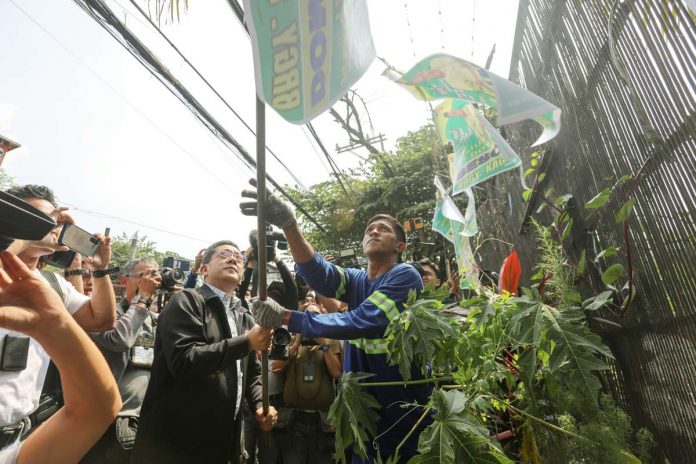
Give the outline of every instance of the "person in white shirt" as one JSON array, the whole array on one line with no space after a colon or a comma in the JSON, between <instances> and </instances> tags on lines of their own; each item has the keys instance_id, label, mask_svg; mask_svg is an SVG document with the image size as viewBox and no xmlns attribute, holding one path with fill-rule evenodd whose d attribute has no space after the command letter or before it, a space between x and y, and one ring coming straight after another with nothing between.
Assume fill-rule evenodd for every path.
<instances>
[{"instance_id":1,"label":"person in white shirt","mask_svg":"<svg viewBox=\"0 0 696 464\"><path fill-rule=\"evenodd\" d=\"M25 369L13 371L0 370L0 427L18 427L27 421L27 416L38 408L41 392L50 360L49 356L37 340L30 337ZM54 274L49 275L56 285L63 302L63 311L67 310L67 314L73 316L77 324L85 330L100 331L112 328L115 320L116 304L112 284L107 274L94 278L94 286L92 296L88 297L80 293L61 276ZM58 238L62 224L74 221L66 212L66 208L57 207L53 193L47 187L31 185L20 187L13 187L6 192L21 199L50 216L56 221L57 227L47 234L42 240L27 242L17 256L37 278L48 285L45 276L36 268L40 257L50 254L57 250L66 249L58 244ZM91 266L96 270L104 272L108 265L111 253L110 240L99 235L100 243L95 256L89 260ZM0 340L14 333L7 328L0 328Z\"/></svg>"}]
</instances>

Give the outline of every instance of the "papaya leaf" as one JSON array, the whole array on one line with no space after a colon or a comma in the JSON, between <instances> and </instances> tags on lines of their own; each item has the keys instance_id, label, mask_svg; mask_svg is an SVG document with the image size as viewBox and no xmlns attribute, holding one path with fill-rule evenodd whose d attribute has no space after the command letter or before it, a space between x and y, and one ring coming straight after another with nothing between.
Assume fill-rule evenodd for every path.
<instances>
[{"instance_id":1,"label":"papaya leaf","mask_svg":"<svg viewBox=\"0 0 696 464\"><path fill-rule=\"evenodd\" d=\"M520 343L523 354L519 362L521 376L530 384L536 369L538 350L542 349L551 353L548 362L548 368L552 373L563 369L563 376L568 386L569 384L590 395L596 402L600 384L593 371L607 369L607 365L599 356L612 357L611 353L598 336L590 331L582 322L582 314L578 315L576 310L563 311L545 304L538 298L523 297L515 300L520 310L512 317L513 325L512 337ZM547 349L544 345L545 339L554 343L552 350Z\"/></svg>"},{"instance_id":2,"label":"papaya leaf","mask_svg":"<svg viewBox=\"0 0 696 464\"><path fill-rule=\"evenodd\" d=\"M624 203L615 217L615 223L619 224L629 219L636 201L635 197L631 197Z\"/></svg>"},{"instance_id":3,"label":"papaya leaf","mask_svg":"<svg viewBox=\"0 0 696 464\"><path fill-rule=\"evenodd\" d=\"M419 454L409 460L408 464L432 464L436 463L451 464L467 463L478 464L512 464L499 447L497 443L490 438L488 429L484 427L479 418L467 412L467 397L463 392L456 390L445 391L434 390L431 400L431 407L438 412L434 416L434 421L420 435L418 447Z\"/></svg>"},{"instance_id":4,"label":"papaya leaf","mask_svg":"<svg viewBox=\"0 0 696 464\"><path fill-rule=\"evenodd\" d=\"M585 208L590 209L594 209L599 208L605 205L609 199L611 195L611 188L606 188L601 192L591 199L585 204Z\"/></svg>"},{"instance_id":5,"label":"papaya leaf","mask_svg":"<svg viewBox=\"0 0 696 464\"><path fill-rule=\"evenodd\" d=\"M377 412L381 407L375 398L360 387L357 383L374 375L360 372L344 372L341 378L337 394L329 410L328 417L329 423L335 428L336 450L336 458L338 462L347 463L347 458L344 450L352 445L353 451L363 458L367 458L367 450L366 445L376 432L376 425L380 416Z\"/></svg>"},{"instance_id":6,"label":"papaya leaf","mask_svg":"<svg viewBox=\"0 0 696 464\"><path fill-rule=\"evenodd\" d=\"M435 300L421 298L410 304L406 302L404 311L393 318L385 332L385 337L387 341L387 349L390 365L398 365L400 373L405 380L411 380L411 366L415 363L421 367L421 371L425 373L427 364L434 368L445 368L449 358L447 349L457 341L457 322L447 317L440 309L443 305Z\"/></svg>"},{"instance_id":7,"label":"papaya leaf","mask_svg":"<svg viewBox=\"0 0 696 464\"><path fill-rule=\"evenodd\" d=\"M606 286L615 281L616 279L624 274L624 267L620 264L614 264L605 270L602 275L602 280Z\"/></svg>"}]
</instances>

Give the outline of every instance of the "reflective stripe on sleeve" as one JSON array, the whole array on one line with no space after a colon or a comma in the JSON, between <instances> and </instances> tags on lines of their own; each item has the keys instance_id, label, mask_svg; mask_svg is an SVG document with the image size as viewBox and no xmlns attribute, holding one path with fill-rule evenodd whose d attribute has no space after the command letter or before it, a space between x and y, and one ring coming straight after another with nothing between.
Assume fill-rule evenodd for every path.
<instances>
[{"instance_id":1,"label":"reflective stripe on sleeve","mask_svg":"<svg viewBox=\"0 0 696 464\"><path fill-rule=\"evenodd\" d=\"M360 339L352 340L349 342L369 355L372 354L388 354L387 345L387 339L382 338L380 339Z\"/></svg>"},{"instance_id":2,"label":"reflective stripe on sleeve","mask_svg":"<svg viewBox=\"0 0 696 464\"><path fill-rule=\"evenodd\" d=\"M381 310L384 312L390 322L399 314L397 307L395 302L379 291L375 291L367 300L371 302Z\"/></svg>"}]
</instances>

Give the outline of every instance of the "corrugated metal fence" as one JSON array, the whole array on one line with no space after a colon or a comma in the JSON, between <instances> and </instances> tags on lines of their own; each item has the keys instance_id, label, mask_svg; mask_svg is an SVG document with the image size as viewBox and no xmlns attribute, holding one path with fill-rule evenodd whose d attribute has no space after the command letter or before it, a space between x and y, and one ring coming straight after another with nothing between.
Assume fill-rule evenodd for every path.
<instances>
[{"instance_id":1,"label":"corrugated metal fence","mask_svg":"<svg viewBox=\"0 0 696 464\"><path fill-rule=\"evenodd\" d=\"M683 2L676 0L520 0L510 79L563 108L562 131L556 139L546 145L540 170L547 173L540 190L553 186L556 192L572 194L575 200L575 233L570 246L577 255L586 248L588 261L610 244L625 250L627 234L637 296L624 316L607 312L602 316L622 326L604 325L603 335L616 356L615 369L605 377L605 386L633 416L635 425L648 427L657 437L662 454L673 462L696 462L696 18ZM522 199L519 177L508 172L483 185L491 194L479 207L479 221L483 235L514 242L524 263L535 262L535 247L531 228L525 227L530 217L545 218L535 211L541 202L533 194L528 204ZM637 201L627 231L613 219L622 202L617 195L595 215L581 205L623 176L640 172L633 194ZM529 168L532 143L541 130L534 122L504 128L505 135ZM482 249L483 266L495 270L510 249L498 242L488 242ZM614 263L629 264L623 253L592 269L595 281L606 266ZM493 191L510 191L506 198Z\"/></svg>"}]
</instances>

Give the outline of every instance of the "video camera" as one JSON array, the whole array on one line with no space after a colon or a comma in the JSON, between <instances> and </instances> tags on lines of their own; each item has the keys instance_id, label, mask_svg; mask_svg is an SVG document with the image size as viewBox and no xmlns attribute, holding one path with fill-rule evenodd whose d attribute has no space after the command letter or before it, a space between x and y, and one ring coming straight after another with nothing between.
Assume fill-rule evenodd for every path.
<instances>
[{"instance_id":1,"label":"video camera","mask_svg":"<svg viewBox=\"0 0 696 464\"><path fill-rule=\"evenodd\" d=\"M185 280L185 272L188 272L190 268L190 261L177 259L173 257L166 257L163 261L162 267L159 272L161 277L161 289L164 291L170 291L177 286L182 286Z\"/></svg>"},{"instance_id":2,"label":"video camera","mask_svg":"<svg viewBox=\"0 0 696 464\"><path fill-rule=\"evenodd\" d=\"M12 243L15 239L30 240L40 240L48 234L56 225L55 221L49 216L39 210L28 203L16 197L5 192L0 191L0 251L6 250Z\"/></svg>"},{"instance_id":3,"label":"video camera","mask_svg":"<svg viewBox=\"0 0 696 464\"><path fill-rule=\"evenodd\" d=\"M266 261L269 262L273 261L276 255L276 247L280 250L288 250L288 243L282 232L275 230L274 231L272 226L268 224L265 229L266 241ZM252 249L252 254L251 258L256 261L258 261L258 231L255 229L250 232L249 239Z\"/></svg>"},{"instance_id":4,"label":"video camera","mask_svg":"<svg viewBox=\"0 0 696 464\"><path fill-rule=\"evenodd\" d=\"M274 330L271 349L269 355L269 360L289 360L289 346L292 340L292 337L289 331L285 328L279 327Z\"/></svg>"}]
</instances>

